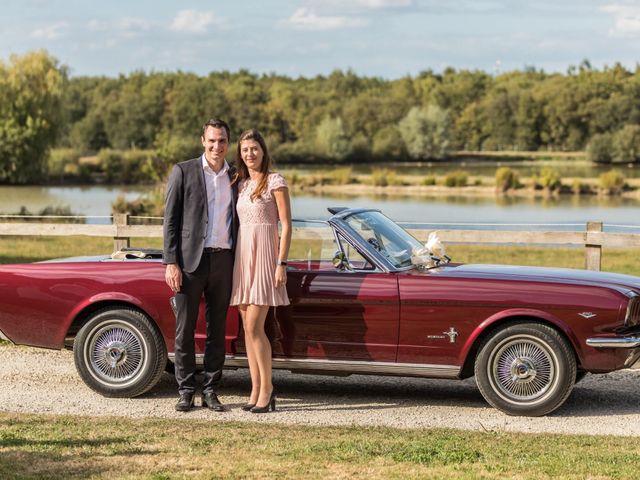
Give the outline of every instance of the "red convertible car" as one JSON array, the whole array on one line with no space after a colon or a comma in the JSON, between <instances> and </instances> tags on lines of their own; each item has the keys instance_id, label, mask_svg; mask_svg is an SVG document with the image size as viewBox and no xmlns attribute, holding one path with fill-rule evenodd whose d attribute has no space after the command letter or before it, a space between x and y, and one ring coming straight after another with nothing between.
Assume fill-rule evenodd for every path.
<instances>
[{"instance_id":1,"label":"red convertible car","mask_svg":"<svg viewBox=\"0 0 640 480\"><path fill-rule=\"evenodd\" d=\"M510 415L540 416L554 411L567 399L575 383L588 372L603 373L631 366L640 357L640 277L578 270L490 265L462 265L428 257L422 244L376 209L332 209L329 220L295 222L288 272L288 292L292 305L271 310L266 327L273 346L274 367L298 372L345 375L364 374L463 379L474 375L480 391L488 403ZM106 256L73 258L28 264L0 266L0 337L14 343L55 349L72 348L79 373L89 387L108 397L138 396L152 388L173 358L175 320L159 251L141 250ZM227 368L247 367L241 322L235 309L229 309L226 332ZM202 352L205 325L199 324L197 347Z\"/></svg>"}]
</instances>

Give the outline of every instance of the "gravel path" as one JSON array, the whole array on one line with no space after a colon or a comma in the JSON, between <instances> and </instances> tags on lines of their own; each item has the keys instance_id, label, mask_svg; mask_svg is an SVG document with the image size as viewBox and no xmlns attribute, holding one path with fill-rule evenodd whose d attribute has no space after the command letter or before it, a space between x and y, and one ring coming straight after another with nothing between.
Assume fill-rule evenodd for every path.
<instances>
[{"instance_id":1,"label":"gravel path","mask_svg":"<svg viewBox=\"0 0 640 480\"><path fill-rule=\"evenodd\" d=\"M279 392L277 412L264 415L243 412L238 407L246 401L250 383L247 370L226 371L219 397L231 409L226 413L218 413L199 408L185 414L173 411L177 396L175 380L167 373L149 393L135 399L107 399L95 393L85 386L76 372L71 352L0 345L0 411L97 416L186 418L316 425L372 425L411 428L424 427L443 427L484 431L539 432L640 436L640 369L627 370L604 375L589 375L577 385L565 405L549 416L538 418L510 417L488 406L479 393L473 380L457 381L364 376L332 377L293 374L276 372L274 381Z\"/></svg>"}]
</instances>

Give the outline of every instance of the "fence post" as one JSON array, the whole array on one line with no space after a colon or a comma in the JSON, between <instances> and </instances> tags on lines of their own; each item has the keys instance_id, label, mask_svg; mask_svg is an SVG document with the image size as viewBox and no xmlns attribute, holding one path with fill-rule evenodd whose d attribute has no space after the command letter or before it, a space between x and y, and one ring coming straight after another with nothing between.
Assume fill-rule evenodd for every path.
<instances>
[{"instance_id":1,"label":"fence post","mask_svg":"<svg viewBox=\"0 0 640 480\"><path fill-rule=\"evenodd\" d=\"M130 246L130 237L122 237L118 236L118 227L125 226L129 224L129 213L113 213L113 223L116 227L116 237L114 237L114 252Z\"/></svg>"},{"instance_id":2,"label":"fence post","mask_svg":"<svg viewBox=\"0 0 640 480\"><path fill-rule=\"evenodd\" d=\"M601 269L602 247L600 244L588 244L589 232L603 232L603 222L588 222L586 227L587 235L586 234L587 242L585 245L585 269L589 270L600 271Z\"/></svg>"}]
</instances>

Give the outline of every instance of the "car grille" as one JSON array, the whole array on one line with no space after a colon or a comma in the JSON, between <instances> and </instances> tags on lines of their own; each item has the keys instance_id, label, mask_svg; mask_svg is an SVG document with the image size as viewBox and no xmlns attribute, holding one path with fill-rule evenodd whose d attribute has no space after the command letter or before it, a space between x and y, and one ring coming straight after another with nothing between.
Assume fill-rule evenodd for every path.
<instances>
[{"instance_id":1,"label":"car grille","mask_svg":"<svg viewBox=\"0 0 640 480\"><path fill-rule=\"evenodd\" d=\"M626 327L632 327L636 326L640 324L640 296L636 296L630 300L627 308L627 312L625 322Z\"/></svg>"}]
</instances>

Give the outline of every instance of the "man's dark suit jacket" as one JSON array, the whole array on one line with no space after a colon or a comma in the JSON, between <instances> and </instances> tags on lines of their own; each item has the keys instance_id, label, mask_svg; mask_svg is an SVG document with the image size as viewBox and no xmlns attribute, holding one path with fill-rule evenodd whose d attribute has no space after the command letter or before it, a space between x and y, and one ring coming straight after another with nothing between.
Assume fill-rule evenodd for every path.
<instances>
[{"instance_id":1,"label":"man's dark suit jacket","mask_svg":"<svg viewBox=\"0 0 640 480\"><path fill-rule=\"evenodd\" d=\"M202 155L200 157L178 163L173 168L167 186L163 230L164 240L163 263L167 264L176 263L184 271L190 273L196 270L202 258L208 218L208 206L204 172L202 164ZM231 235L233 250L236 242L238 227L238 220L235 208L237 197L237 183L232 185L232 230ZM233 180L236 170L232 167L228 171L229 179Z\"/></svg>"}]
</instances>

